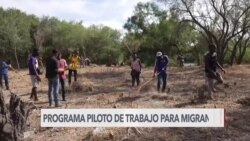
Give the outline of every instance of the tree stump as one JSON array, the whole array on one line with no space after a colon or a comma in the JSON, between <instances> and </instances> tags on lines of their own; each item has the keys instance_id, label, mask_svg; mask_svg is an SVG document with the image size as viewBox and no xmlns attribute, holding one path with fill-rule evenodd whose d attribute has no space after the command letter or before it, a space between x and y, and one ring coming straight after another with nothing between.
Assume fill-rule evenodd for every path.
<instances>
[{"instance_id":1,"label":"tree stump","mask_svg":"<svg viewBox=\"0 0 250 141\"><path fill-rule=\"evenodd\" d=\"M0 90L0 139L6 141L16 141L21 140L21 137L23 133L27 128L26 122L30 111L36 107L32 104L29 104L25 103L16 95L12 93L11 96L9 106L6 105L3 95L3 92L1 88Z\"/></svg>"}]
</instances>

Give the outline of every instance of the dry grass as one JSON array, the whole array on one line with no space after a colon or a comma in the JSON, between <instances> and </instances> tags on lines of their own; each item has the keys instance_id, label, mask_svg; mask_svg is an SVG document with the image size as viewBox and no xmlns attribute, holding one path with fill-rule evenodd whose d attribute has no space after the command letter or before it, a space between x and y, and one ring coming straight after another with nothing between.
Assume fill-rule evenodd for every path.
<instances>
[{"instance_id":1,"label":"dry grass","mask_svg":"<svg viewBox=\"0 0 250 141\"><path fill-rule=\"evenodd\" d=\"M241 65L226 68L227 74L223 74L226 84L219 86L214 100L199 100L200 93L207 96L207 92L202 87L204 83L204 76L200 67L189 67L180 69L171 67L168 79L168 87L171 90L165 94L158 94L155 89L156 85L156 80L154 80L142 88L139 96L134 96L136 88L131 88L131 80L129 67L120 67L120 68L100 66L93 66L80 69L78 82L72 84L72 89L67 92L67 102L62 102L63 108L169 108L173 107L186 108L225 108L227 111L227 126L224 128L142 128L138 129L128 128L40 128L40 108L48 108L47 97L47 80L43 77L38 92L39 102L35 102L38 109L33 111L29 118L29 129L33 133L24 140L45 141L62 141L80 140L78 141L100 140L121 140L125 141L140 140L148 141L155 140L177 140L242 140L249 139L250 125L249 126L250 114L249 105L250 101L249 97L250 89L249 85L250 81L250 65ZM10 82L11 90L19 95L25 101L29 102L29 95L31 88L31 82L26 70L22 70L17 74L10 71ZM143 69L143 78L144 82L152 78L152 68L147 69ZM9 98L9 91L4 91L6 98Z\"/></svg>"}]
</instances>

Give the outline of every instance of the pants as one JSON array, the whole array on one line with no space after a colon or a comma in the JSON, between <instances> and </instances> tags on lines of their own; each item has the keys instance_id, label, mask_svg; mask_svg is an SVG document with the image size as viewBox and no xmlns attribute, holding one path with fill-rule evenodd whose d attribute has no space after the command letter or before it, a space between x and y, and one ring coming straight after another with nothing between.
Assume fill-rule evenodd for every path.
<instances>
[{"instance_id":1,"label":"pants","mask_svg":"<svg viewBox=\"0 0 250 141\"><path fill-rule=\"evenodd\" d=\"M69 70L68 78L69 86L71 84L71 80L72 72L74 73L74 80L76 83L77 79L77 70Z\"/></svg>"},{"instance_id":2,"label":"pants","mask_svg":"<svg viewBox=\"0 0 250 141\"><path fill-rule=\"evenodd\" d=\"M184 66L184 61L180 60L179 62L179 66L182 67Z\"/></svg>"},{"instance_id":3,"label":"pants","mask_svg":"<svg viewBox=\"0 0 250 141\"><path fill-rule=\"evenodd\" d=\"M36 75L30 75L31 80L33 89L34 87L37 88L39 84L38 80L37 79Z\"/></svg>"},{"instance_id":4,"label":"pants","mask_svg":"<svg viewBox=\"0 0 250 141\"><path fill-rule=\"evenodd\" d=\"M0 86L3 87L3 79L5 82L5 86L8 91L9 88L8 75L9 74L0 74L0 78L1 82L0 80Z\"/></svg>"},{"instance_id":5,"label":"pants","mask_svg":"<svg viewBox=\"0 0 250 141\"><path fill-rule=\"evenodd\" d=\"M136 80L137 86L139 86L140 82L140 72L136 71L137 70L132 70L131 72L132 82L132 86L134 86Z\"/></svg>"},{"instance_id":6,"label":"pants","mask_svg":"<svg viewBox=\"0 0 250 141\"><path fill-rule=\"evenodd\" d=\"M48 86L49 90L48 91L48 97L50 105L53 101L57 104L59 99L59 79L57 76L53 78L49 78L48 81Z\"/></svg>"},{"instance_id":7,"label":"pants","mask_svg":"<svg viewBox=\"0 0 250 141\"><path fill-rule=\"evenodd\" d=\"M210 96L214 95L213 94L213 91L215 87L215 79L207 77L206 78L206 83L209 97Z\"/></svg>"},{"instance_id":8,"label":"pants","mask_svg":"<svg viewBox=\"0 0 250 141\"><path fill-rule=\"evenodd\" d=\"M207 88L209 97L210 96L214 95L213 94L213 90L214 91L216 85L221 84L224 82L224 81L220 73L217 72L215 77L209 77L208 78L209 74L206 74L206 81L205 81Z\"/></svg>"},{"instance_id":9,"label":"pants","mask_svg":"<svg viewBox=\"0 0 250 141\"><path fill-rule=\"evenodd\" d=\"M157 77L157 91L160 92L161 84L162 83L163 83L162 86L162 92L164 92L165 91L167 82L166 83L167 79L167 73L165 72L160 72Z\"/></svg>"},{"instance_id":10,"label":"pants","mask_svg":"<svg viewBox=\"0 0 250 141\"><path fill-rule=\"evenodd\" d=\"M61 78L59 79L60 81L62 94L62 99L65 100L65 80Z\"/></svg>"}]
</instances>

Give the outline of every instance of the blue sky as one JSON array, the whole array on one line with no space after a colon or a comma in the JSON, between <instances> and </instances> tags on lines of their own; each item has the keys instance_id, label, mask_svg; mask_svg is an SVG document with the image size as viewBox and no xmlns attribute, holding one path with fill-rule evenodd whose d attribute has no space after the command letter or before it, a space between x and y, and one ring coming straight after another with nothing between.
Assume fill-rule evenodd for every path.
<instances>
[{"instance_id":1,"label":"blue sky","mask_svg":"<svg viewBox=\"0 0 250 141\"><path fill-rule=\"evenodd\" d=\"M146 2L151 0L0 0L0 6L4 8L14 8L19 9L29 14L34 14L39 17L46 16L53 16L63 20L72 21L70 20L79 21L83 21L84 26L88 26L92 24L100 24L109 26L116 29L121 30L123 25L126 21L128 17L132 15L135 5L139 2Z\"/></svg>"}]
</instances>

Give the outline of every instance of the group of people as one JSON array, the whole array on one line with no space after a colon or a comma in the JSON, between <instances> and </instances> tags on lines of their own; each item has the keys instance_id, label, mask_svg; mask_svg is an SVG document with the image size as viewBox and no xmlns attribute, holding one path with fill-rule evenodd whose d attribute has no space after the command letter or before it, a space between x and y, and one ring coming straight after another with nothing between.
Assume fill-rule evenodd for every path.
<instances>
[{"instance_id":1,"label":"group of people","mask_svg":"<svg viewBox=\"0 0 250 141\"><path fill-rule=\"evenodd\" d=\"M59 103L59 85L61 85L62 99L64 101L66 101L66 97L65 82L67 78L66 76L66 72L68 69L68 81L69 87L72 83L71 79L72 75L74 77L74 81L77 81L77 71L78 65L80 65L81 58L78 56L79 52L75 51L71 53L68 59L69 65L67 65L67 61L66 60L62 58L62 54L57 50L53 50L52 55L48 58L46 60L46 73L45 75L48 80L48 95L49 103L50 107L54 101L56 107L60 106ZM40 77L43 73L43 66L41 62L39 65L39 61L40 57L38 48L34 48L33 52L30 54L27 61L30 79L31 79L32 87L30 95L30 99L35 100L33 101L38 101L37 89L41 80L41 77ZM0 85L2 89L3 87L3 81L5 81L5 86L8 91L9 89L8 70L11 69L11 70L15 70L11 65L10 60L5 60L7 61L0 61ZM86 58L88 59L83 60L85 61L85 65L90 65L90 59Z\"/></svg>"},{"instance_id":2,"label":"group of people","mask_svg":"<svg viewBox=\"0 0 250 141\"><path fill-rule=\"evenodd\" d=\"M66 60L62 58L62 54L57 50L52 50L52 55L48 58L46 60L46 73L45 75L48 80L48 93L49 105L52 106L53 102L55 103L55 107L59 107L59 85L61 85L62 97L62 101L66 101L65 81L66 79L66 70L68 70L68 84L71 85L71 81L72 73L74 76L74 81L77 81L77 67L81 58L78 56L78 52L76 51L71 54L70 55L68 59L69 60L69 64L68 66ZM31 80L32 84L32 88L30 98L36 101L38 100L37 95L37 88L41 80L39 70L38 61L39 55L39 51L35 48L32 54L28 59L29 73Z\"/></svg>"},{"instance_id":3,"label":"group of people","mask_svg":"<svg viewBox=\"0 0 250 141\"><path fill-rule=\"evenodd\" d=\"M205 71L205 82L207 87L208 93L208 99L213 99L213 93L216 92L216 85L224 83L223 77L221 75L217 70L218 68L222 70L225 74L226 73L222 66L218 63L216 51L217 47L213 44L208 45L209 51L205 53L204 57ZM157 90L160 94L160 92L164 93L166 89L168 75L167 70L169 60L167 55L163 55L160 51L156 53L156 56L154 68L153 77L157 76ZM132 57L131 64L131 68L132 86L134 87L136 81L138 87L140 84L140 76L142 68L141 66L141 62L136 53L134 53ZM184 66L184 57L181 53L181 55L178 55L177 60L181 68L182 67Z\"/></svg>"},{"instance_id":4,"label":"group of people","mask_svg":"<svg viewBox=\"0 0 250 141\"><path fill-rule=\"evenodd\" d=\"M153 77L157 76L157 91L160 92L165 92L167 83L167 68L169 60L167 55L163 55L163 53L159 51L159 52L156 53L156 56L154 68ZM140 84L140 76L142 67L141 62L136 53L135 52L132 56L131 65L131 71L132 83L132 87L134 87L136 81L137 86L141 85Z\"/></svg>"},{"instance_id":5,"label":"group of people","mask_svg":"<svg viewBox=\"0 0 250 141\"><path fill-rule=\"evenodd\" d=\"M48 94L49 104L51 107L54 101L55 107L59 107L59 85L61 85L62 96L62 100L66 101L65 81L66 79L66 70L68 70L68 84L71 85L71 80L72 74L74 77L74 81L77 81L77 68L80 63L81 58L78 55L77 51L71 53L68 59L69 64L68 66L66 60L62 58L62 54L57 50L53 50L51 56L46 59L46 75L45 75L48 80ZM217 70L219 67L225 74L225 71L222 67L217 61L216 46L212 44L208 46L209 50L204 56L205 72L205 81L207 86L208 94L208 98L213 99L213 93L216 92L215 86L224 82L224 81L221 75ZM156 54L154 69L153 73L153 77L157 77L157 90L160 94L160 92L165 92L166 88L168 75L167 70L168 65L169 61L168 56L159 51ZM31 91L30 98L36 101L38 100L37 92L37 88L41 79L40 75L42 74L42 71L40 70L38 61L39 55L39 49L34 49L28 60L28 65L30 78L32 83L32 87ZM131 69L132 85L134 88L135 82L138 87L140 84L140 76L142 68L142 64L139 58L135 52L132 56L131 65ZM7 90L9 89L8 74L8 69L14 70L9 60L5 61L0 61L0 86L3 87L3 79L5 82L5 86ZM87 62L89 66L90 61L88 58ZM181 56L178 60L183 60Z\"/></svg>"}]
</instances>

